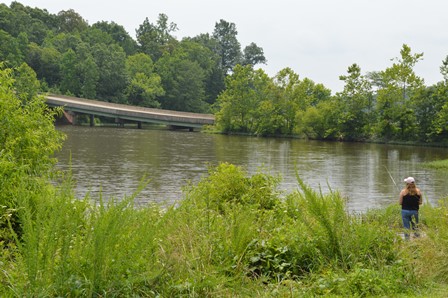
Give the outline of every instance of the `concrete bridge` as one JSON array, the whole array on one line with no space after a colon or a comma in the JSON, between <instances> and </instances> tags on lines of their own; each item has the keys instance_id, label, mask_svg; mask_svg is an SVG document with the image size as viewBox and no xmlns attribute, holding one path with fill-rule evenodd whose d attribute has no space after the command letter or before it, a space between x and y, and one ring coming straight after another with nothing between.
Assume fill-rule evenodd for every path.
<instances>
[{"instance_id":1,"label":"concrete bridge","mask_svg":"<svg viewBox=\"0 0 448 298\"><path fill-rule=\"evenodd\" d=\"M214 115L210 114L203 114L148 108L112 103L94 100L51 94L46 96L46 101L48 105L54 107L63 106L65 115L71 122L70 117L77 113L86 114L90 116L90 125L94 127L94 116L102 116L114 118L117 123L124 123L124 121L129 121L136 122L140 129L143 123L150 123L161 124L176 128L187 128L192 131L195 128L200 128L205 125L214 125Z\"/></svg>"}]
</instances>

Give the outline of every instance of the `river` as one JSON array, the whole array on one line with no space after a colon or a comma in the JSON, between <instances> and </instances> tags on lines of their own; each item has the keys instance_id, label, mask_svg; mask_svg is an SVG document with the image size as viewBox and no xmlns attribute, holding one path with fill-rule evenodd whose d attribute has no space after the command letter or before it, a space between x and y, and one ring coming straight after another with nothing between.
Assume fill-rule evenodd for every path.
<instances>
[{"instance_id":1,"label":"river","mask_svg":"<svg viewBox=\"0 0 448 298\"><path fill-rule=\"evenodd\" d=\"M183 198L182 188L190 181L194 183L207 174L208 165L216 165L220 162L227 162L242 166L250 173L255 173L261 166L267 174L281 175L282 179L279 189L287 194L298 188L295 172L296 167L300 177L310 186L325 193L331 190L339 191L347 200L347 210L355 212L362 212L368 209L386 206L397 201L399 190L403 185L403 179L408 176L415 177L417 185L423 192L425 202L436 204L437 200L448 195L448 173L422 167L419 163L448 158L448 149L442 148L356 143L328 142L301 140L218 135L184 131L173 131L157 128L136 129L131 128L68 126L60 126L56 128L66 134L67 138L62 149L57 155L59 168L65 170L71 169L76 184L75 189L76 196L82 199L87 193L96 200L101 193L104 199L113 198L119 199L126 195L131 195L137 188L143 177L150 179L149 183L137 196L137 203L157 202L170 205Z\"/></svg>"}]
</instances>

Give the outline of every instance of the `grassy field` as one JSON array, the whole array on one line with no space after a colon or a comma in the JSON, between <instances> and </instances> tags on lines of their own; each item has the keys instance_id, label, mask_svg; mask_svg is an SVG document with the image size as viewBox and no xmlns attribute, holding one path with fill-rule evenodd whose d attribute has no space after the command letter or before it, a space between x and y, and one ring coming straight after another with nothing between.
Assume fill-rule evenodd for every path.
<instances>
[{"instance_id":1,"label":"grassy field","mask_svg":"<svg viewBox=\"0 0 448 298\"><path fill-rule=\"evenodd\" d=\"M279 178L260 172L250 177L242 168L229 164L221 164L211 168L198 184L185 186L185 198L176 205L168 208L156 205L135 208L132 196L118 199L94 198L77 199L73 195L70 179L66 179L57 187L49 186L32 198L23 195L18 209L2 211L2 244L0 280L0 294L6 297L293 297L348 297L386 296L403 297L445 297L448 293L448 201L442 199L438 206L423 205L421 212L421 237L406 242L400 237L401 223L399 206L395 205L358 215L346 213L344 198L336 192L324 195L310 188L297 177L299 190L289 194L280 194L277 190ZM12 213L17 214L20 229L13 229L14 223L7 219Z\"/></svg>"}]
</instances>

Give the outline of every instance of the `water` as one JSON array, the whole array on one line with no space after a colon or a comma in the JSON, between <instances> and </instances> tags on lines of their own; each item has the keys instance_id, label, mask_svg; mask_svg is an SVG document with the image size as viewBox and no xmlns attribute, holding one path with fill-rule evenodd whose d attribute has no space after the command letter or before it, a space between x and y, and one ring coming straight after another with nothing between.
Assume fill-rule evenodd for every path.
<instances>
[{"instance_id":1,"label":"water","mask_svg":"<svg viewBox=\"0 0 448 298\"><path fill-rule=\"evenodd\" d=\"M145 176L150 179L150 183L137 197L138 202L143 204L149 202L173 203L183 198L182 188L190 181L196 182L207 173L208 166L226 162L242 166L250 173L254 173L262 166L268 174L280 174L282 178L280 189L286 193L298 189L295 174L295 168L302 179L316 190L320 189L325 193L331 190L337 190L347 198L347 206L349 210L359 212L397 202L399 190L403 185L403 179L408 176L413 176L424 195L424 199L434 205L438 199L448 196L447 173L421 167L420 163L435 160L448 158L448 149L436 148L356 143L324 142L289 139L275 139L235 136L213 135L196 132L162 130L163 129L137 129L106 127L59 126L58 129L67 135L62 151L57 154L60 169L69 169L70 160L73 176L76 183L76 196L82 197L89 193L95 199L101 191L104 198L121 198L125 195L130 195L137 189L139 182Z\"/></svg>"}]
</instances>

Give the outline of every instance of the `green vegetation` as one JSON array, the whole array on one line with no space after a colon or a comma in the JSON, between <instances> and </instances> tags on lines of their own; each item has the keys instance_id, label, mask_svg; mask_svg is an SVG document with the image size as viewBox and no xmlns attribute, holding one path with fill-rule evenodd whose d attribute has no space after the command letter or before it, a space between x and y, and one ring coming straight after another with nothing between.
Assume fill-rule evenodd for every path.
<instances>
[{"instance_id":1,"label":"green vegetation","mask_svg":"<svg viewBox=\"0 0 448 298\"><path fill-rule=\"evenodd\" d=\"M447 57L440 68L444 80L431 87L425 87L422 80L414 71L414 67L423 57L422 53L413 54L409 46L404 44L400 52L400 57L395 59L393 64L383 71L371 72L366 75L362 74L360 66L354 64L348 67L347 75L341 75L339 79L345 82L344 90L331 96L331 91L307 78L302 79L289 68L281 70L274 78L270 78L261 70L255 70L249 66L235 66L232 74L226 77L226 87L217 100L216 125L219 130L228 133L241 133L265 136L296 136L314 139L414 143L432 143L445 144L447 139L446 112L448 97Z\"/></svg>"},{"instance_id":2,"label":"green vegetation","mask_svg":"<svg viewBox=\"0 0 448 298\"><path fill-rule=\"evenodd\" d=\"M47 10L25 6L14 0L9 7L5 3L0 3L0 60L13 69L25 62L35 71L44 91L54 93L127 104L193 112L210 112L218 94L224 89L224 78L236 64L253 65L267 62L262 49L253 42L243 48L237 38L236 25L222 20L216 23L212 34L200 34L194 37L177 40L173 35L178 26L171 22L165 14L160 14L154 24L147 17L137 29L135 41L122 26L114 22L99 22L89 25L83 17L73 10L61 11L57 14L50 14Z\"/></svg>"},{"instance_id":3,"label":"green vegetation","mask_svg":"<svg viewBox=\"0 0 448 298\"><path fill-rule=\"evenodd\" d=\"M136 208L132 196L121 198L75 198L70 174L55 173L53 153L60 149L63 139L53 126L54 117L61 111L47 108L42 97L36 95L42 89L106 100L199 111L207 109L221 89L218 78L226 78L226 87L217 100L218 127L223 131L267 135L303 134L311 138L446 141L447 60L440 67L446 81L426 89L411 69L423 55L414 53L404 44L400 58L389 69L363 77L357 64L349 68L344 91L334 96L323 86L284 68L273 80L261 70L254 70L250 63L263 62L259 47L252 44L241 53L234 24L220 20L212 37L204 35L178 42L169 34L177 28L162 14L155 25L146 20L137 33L140 49L118 24L100 23L90 26L74 11L61 12L57 16L13 2L10 7L0 4L0 57L10 68L0 68L0 295L7 297L103 296L124 297L132 296L155 297L220 297L409 296L446 297L448 289L448 200L442 198L438 206L423 205L422 211L421 237L408 241L402 240L399 207L395 205L361 214L347 214L344 198L337 192L326 194L312 190L297 176L299 190L284 195L277 190L279 178L262 172L250 176L243 168L228 164L215 165L196 185L187 185L184 190L185 198L173 206L150 205ZM218 44L231 44L222 57L213 51ZM179 94L192 95L176 103ZM373 94L370 83L380 88Z\"/></svg>"},{"instance_id":4,"label":"green vegetation","mask_svg":"<svg viewBox=\"0 0 448 298\"><path fill-rule=\"evenodd\" d=\"M151 205L135 207L133 195L123 198L75 198L70 175L54 174L52 153L60 147L62 139L52 124L56 112L47 109L41 98L20 91L25 76L15 76L12 69L2 69L0 73L2 84L0 91L0 145L0 189L0 295L6 297L103 297L141 297L231 297L400 296L444 297L447 293L448 259L448 201L443 199L437 207L426 205L422 208L422 237L409 241L402 240L399 207L395 205L379 210L371 210L363 214L348 214L343 199L337 191L326 194L312 190L297 176L298 190L288 194L280 193L277 188L280 178L261 171L251 176L241 167L225 163L210 167L208 173L197 184L185 185L185 197L174 206Z\"/></svg>"},{"instance_id":5,"label":"green vegetation","mask_svg":"<svg viewBox=\"0 0 448 298\"><path fill-rule=\"evenodd\" d=\"M447 170L448 168L448 160L437 160L430 162L429 162L422 165L431 168L439 169L443 170Z\"/></svg>"},{"instance_id":6,"label":"green vegetation","mask_svg":"<svg viewBox=\"0 0 448 298\"><path fill-rule=\"evenodd\" d=\"M243 48L238 40L237 26L222 19L215 23L212 33L204 33L178 40L174 35L178 27L163 13L153 23L147 17L136 30L136 41L121 26L113 22L100 22L90 25L74 10L62 11L55 15L43 9L28 7L13 1L10 6L0 3L0 61L13 69L25 64L36 73L41 86L36 90L147 107L216 114L216 126L211 131L262 136L282 136L329 140L389 142L413 144L420 143L443 145L448 144L448 57L442 61L440 67L441 81L428 87L413 69L423 58L423 53L413 53L410 46L403 44L398 57L393 58L390 66L383 70L370 70L364 74L356 62L347 67L347 73L339 76L345 88L334 95L328 88L306 77L302 78L288 67L280 70L274 77L270 77L262 70L254 67L267 61L262 49L253 42Z\"/></svg>"}]
</instances>

